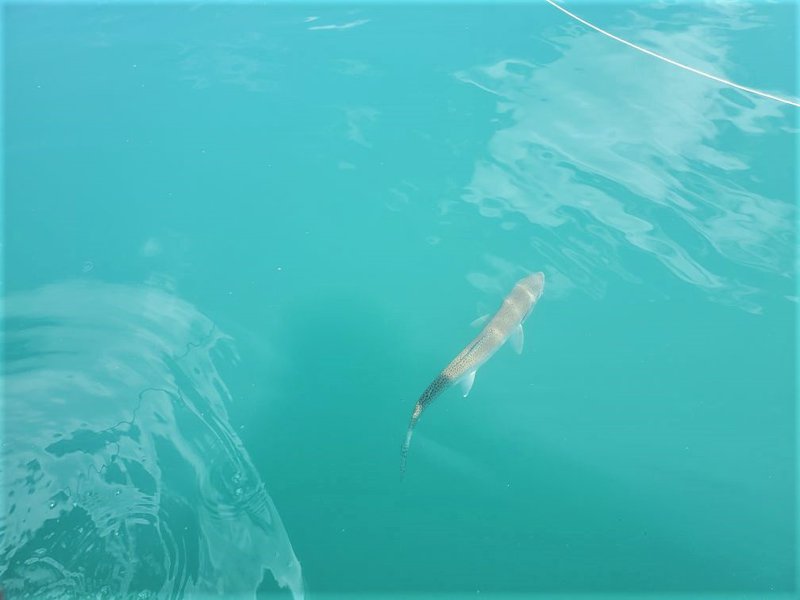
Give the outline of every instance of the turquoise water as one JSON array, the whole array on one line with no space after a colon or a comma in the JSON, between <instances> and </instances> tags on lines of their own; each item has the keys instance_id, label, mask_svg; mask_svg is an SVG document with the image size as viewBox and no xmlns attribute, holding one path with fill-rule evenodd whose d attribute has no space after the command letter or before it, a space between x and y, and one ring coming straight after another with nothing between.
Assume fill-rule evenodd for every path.
<instances>
[{"instance_id":1,"label":"turquoise water","mask_svg":"<svg viewBox=\"0 0 800 600\"><path fill-rule=\"evenodd\" d=\"M578 23L542 1L527 4L299 5L5 5L4 10L4 484L0 582L7 597L229 597L470 596L641 597L646 594L762 598L796 593L796 200L798 108L727 86L643 54ZM702 71L786 98L797 98L797 5L681 2L648 5L571 2L565 6L616 35ZM431 380L475 334L469 322L496 309L520 276L541 269L547 278L543 296L525 325L524 352L503 348L480 370L468 399L451 389L426 411L415 432L406 477L400 478L400 446L414 403Z\"/></svg>"}]
</instances>

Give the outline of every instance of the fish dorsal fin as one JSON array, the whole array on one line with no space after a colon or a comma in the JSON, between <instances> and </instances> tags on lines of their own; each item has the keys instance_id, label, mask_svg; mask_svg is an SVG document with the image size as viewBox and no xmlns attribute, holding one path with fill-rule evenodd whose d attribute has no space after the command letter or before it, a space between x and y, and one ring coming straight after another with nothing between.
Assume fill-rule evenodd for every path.
<instances>
[{"instance_id":1,"label":"fish dorsal fin","mask_svg":"<svg viewBox=\"0 0 800 600\"><path fill-rule=\"evenodd\" d=\"M471 371L462 378L459 382L463 393L463 397L467 397L474 383L476 371Z\"/></svg>"},{"instance_id":2,"label":"fish dorsal fin","mask_svg":"<svg viewBox=\"0 0 800 600\"><path fill-rule=\"evenodd\" d=\"M478 317L469 324L473 327L478 327L484 325L488 320L490 316L489 314L485 314L485 315Z\"/></svg>"},{"instance_id":3,"label":"fish dorsal fin","mask_svg":"<svg viewBox=\"0 0 800 600\"><path fill-rule=\"evenodd\" d=\"M521 324L516 327L516 328L512 333L510 337L510 341L513 348L517 354L521 354L523 350L524 340L524 332Z\"/></svg>"}]
</instances>

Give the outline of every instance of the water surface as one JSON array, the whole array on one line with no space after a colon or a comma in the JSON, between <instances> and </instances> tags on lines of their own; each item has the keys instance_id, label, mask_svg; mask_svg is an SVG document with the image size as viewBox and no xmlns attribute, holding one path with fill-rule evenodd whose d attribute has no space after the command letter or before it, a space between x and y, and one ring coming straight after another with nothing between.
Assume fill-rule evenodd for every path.
<instances>
[{"instance_id":1,"label":"water surface","mask_svg":"<svg viewBox=\"0 0 800 600\"><path fill-rule=\"evenodd\" d=\"M4 508L0 579L9 597L244 594L493 596L503 594L789 594L796 589L796 466L795 397L797 108L719 84L648 56L586 28L545 3L369 5L8 5L4 7L5 134ZM581 16L626 39L705 72L796 99L796 7L788 3L670 3L649 4L568 3ZM526 325L526 348L521 357L504 348L479 372L468 400L449 392L427 411L417 427L404 482L399 477L400 444L417 395L474 334L468 323L495 308L519 276L540 269L548 277L544 295Z\"/></svg>"}]
</instances>

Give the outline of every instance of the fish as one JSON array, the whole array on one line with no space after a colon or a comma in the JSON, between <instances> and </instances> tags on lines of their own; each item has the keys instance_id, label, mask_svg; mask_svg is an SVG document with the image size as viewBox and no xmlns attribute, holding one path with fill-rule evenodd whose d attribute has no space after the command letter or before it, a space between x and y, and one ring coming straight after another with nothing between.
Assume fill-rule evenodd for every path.
<instances>
[{"instance_id":1,"label":"fish","mask_svg":"<svg viewBox=\"0 0 800 600\"><path fill-rule=\"evenodd\" d=\"M524 340L522 325L531 313L543 292L545 280L544 273L536 272L525 277L517 282L498 310L493 316L485 315L472 322L473 326L485 325L478 335L440 372L422 393L414 407L404 440L401 447L401 474L405 474L410 445L414 429L424 410L447 389L457 383L461 385L463 396L467 397L474 383L476 371L492 357L497 350L510 340L512 346L518 354L522 352Z\"/></svg>"}]
</instances>

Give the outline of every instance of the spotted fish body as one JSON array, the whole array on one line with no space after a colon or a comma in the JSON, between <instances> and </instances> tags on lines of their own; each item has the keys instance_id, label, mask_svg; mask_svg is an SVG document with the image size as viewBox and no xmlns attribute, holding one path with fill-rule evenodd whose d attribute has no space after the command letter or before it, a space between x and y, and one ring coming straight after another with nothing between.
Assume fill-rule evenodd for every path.
<instances>
[{"instance_id":1,"label":"spotted fish body","mask_svg":"<svg viewBox=\"0 0 800 600\"><path fill-rule=\"evenodd\" d=\"M464 397L469 392L477 369L481 366L513 335L516 339L518 352L522 349L522 324L532 311L543 291L544 283L544 273L537 272L522 279L516 284L511 292L503 301L502 305L481 331L440 373L423 392L414 408L401 451L401 472L405 472L408 452L414 428L422 413L442 392L455 383L461 382L465 389Z\"/></svg>"}]
</instances>

